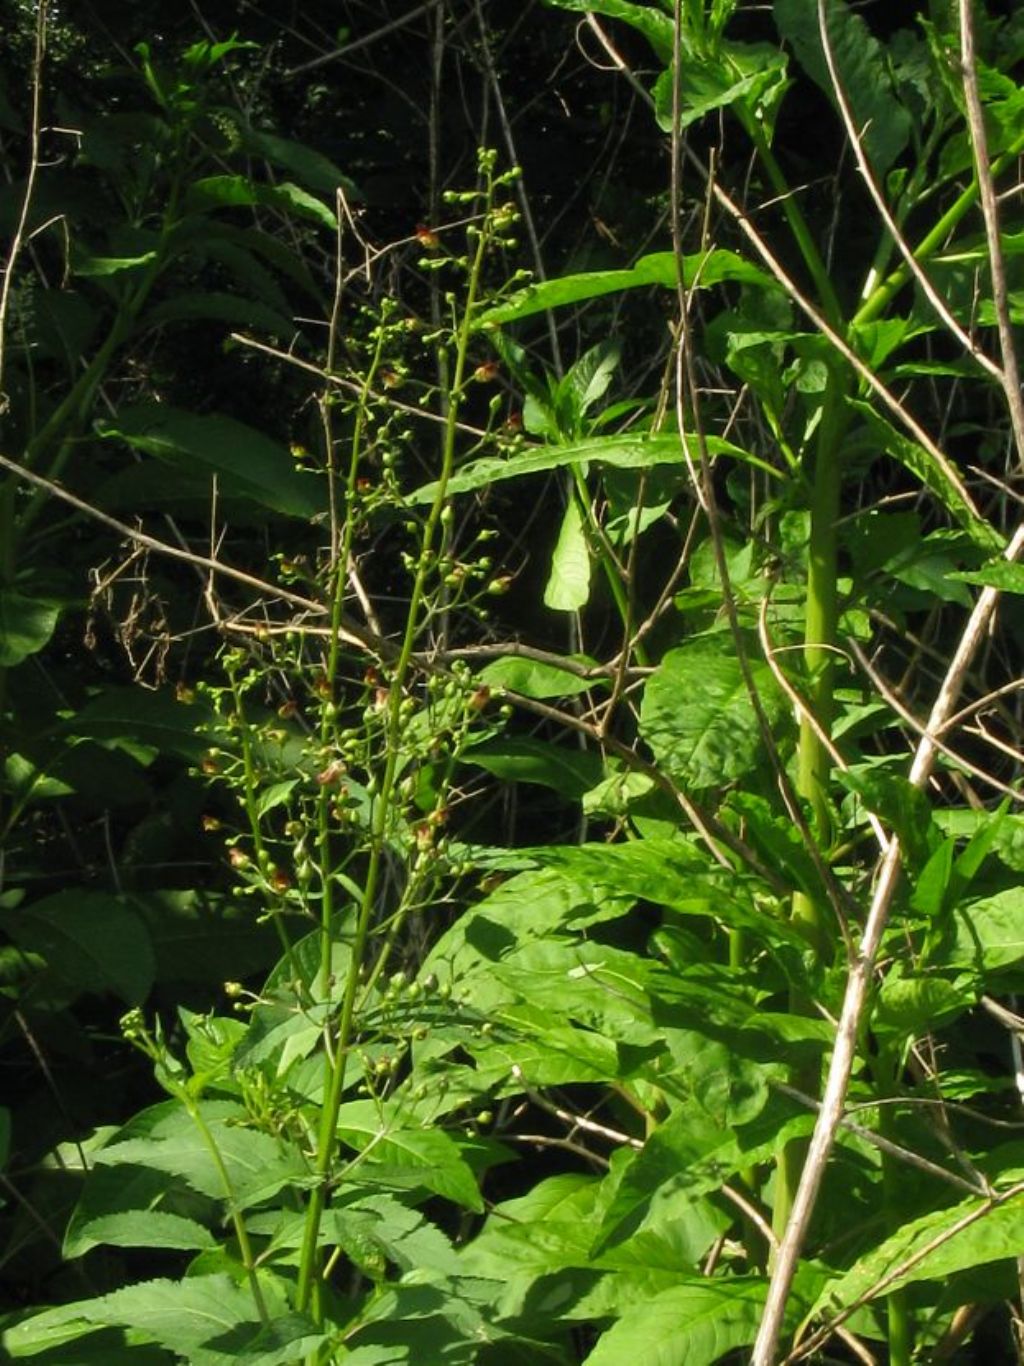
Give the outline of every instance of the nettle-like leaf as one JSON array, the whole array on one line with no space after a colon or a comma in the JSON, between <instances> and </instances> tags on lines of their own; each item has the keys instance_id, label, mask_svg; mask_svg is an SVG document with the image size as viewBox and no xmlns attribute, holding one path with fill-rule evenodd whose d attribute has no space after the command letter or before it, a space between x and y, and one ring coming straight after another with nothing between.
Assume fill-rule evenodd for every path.
<instances>
[{"instance_id":1,"label":"nettle-like leaf","mask_svg":"<svg viewBox=\"0 0 1024 1366\"><path fill-rule=\"evenodd\" d=\"M11 1328L3 1336L3 1345L12 1360L32 1356L59 1338L73 1352L71 1345L102 1327L120 1327L142 1335L197 1366L283 1366L322 1346L326 1338L306 1319L289 1313L279 1294L271 1323L260 1322L251 1292L226 1274L191 1277L181 1281L155 1280L129 1286L98 1298L47 1311Z\"/></svg>"},{"instance_id":2,"label":"nettle-like leaf","mask_svg":"<svg viewBox=\"0 0 1024 1366\"><path fill-rule=\"evenodd\" d=\"M636 1366L711 1366L733 1350L755 1341L766 1292L766 1282L756 1277L736 1277L724 1279L694 1277L688 1284L670 1287L630 1309L602 1336L594 1350L585 1358L587 1366L620 1366L627 1361Z\"/></svg>"},{"instance_id":3,"label":"nettle-like leaf","mask_svg":"<svg viewBox=\"0 0 1024 1366\"><path fill-rule=\"evenodd\" d=\"M342 1141L360 1154L352 1168L359 1179L402 1188L431 1191L479 1213L484 1207L475 1176L455 1140L440 1128L404 1127L400 1114L373 1101L352 1101L341 1107L338 1120L338 1133Z\"/></svg>"},{"instance_id":4,"label":"nettle-like leaf","mask_svg":"<svg viewBox=\"0 0 1024 1366\"><path fill-rule=\"evenodd\" d=\"M646 685L641 712L641 734L666 772L687 787L701 789L723 786L749 775L763 759L763 736L740 662L713 639L698 639L669 652ZM787 704L767 665L751 656L746 665L775 740L784 736Z\"/></svg>"},{"instance_id":5,"label":"nettle-like leaf","mask_svg":"<svg viewBox=\"0 0 1024 1366\"><path fill-rule=\"evenodd\" d=\"M88 1173L80 1196L64 1235L64 1257L75 1258L102 1244L203 1250L216 1245L206 1225L219 1207L212 1202L180 1189L172 1175L152 1168L119 1165L115 1167L93 1166Z\"/></svg>"},{"instance_id":6,"label":"nettle-like leaf","mask_svg":"<svg viewBox=\"0 0 1024 1366\"><path fill-rule=\"evenodd\" d=\"M286 1186L307 1186L311 1178L306 1164L297 1150L288 1148L270 1135L246 1126L249 1119L244 1107L232 1101L202 1101L197 1108L206 1133L195 1123L184 1107L175 1101L165 1102L140 1113L93 1156L96 1165L145 1167L174 1176L208 1198L229 1202L238 1210L265 1200ZM212 1153L206 1134L217 1148Z\"/></svg>"}]
</instances>

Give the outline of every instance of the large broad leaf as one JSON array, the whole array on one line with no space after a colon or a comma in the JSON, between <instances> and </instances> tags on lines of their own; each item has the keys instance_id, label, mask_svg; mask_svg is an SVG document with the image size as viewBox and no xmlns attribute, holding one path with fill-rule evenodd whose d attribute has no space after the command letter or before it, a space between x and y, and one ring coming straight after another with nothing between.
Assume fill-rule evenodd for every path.
<instances>
[{"instance_id":1,"label":"large broad leaf","mask_svg":"<svg viewBox=\"0 0 1024 1366\"><path fill-rule=\"evenodd\" d=\"M193 183L189 188L185 202L186 210L195 211L261 205L275 208L285 214L303 218L333 231L337 230L337 220L333 211L320 200L294 184L286 181L274 186L254 183L246 177L238 175L221 175L206 178Z\"/></svg>"},{"instance_id":2,"label":"large broad leaf","mask_svg":"<svg viewBox=\"0 0 1024 1366\"><path fill-rule=\"evenodd\" d=\"M487 665L478 675L478 682L491 687L501 687L528 697L540 699L575 695L586 691L602 680L584 678L556 664L532 659L524 655L510 654ZM590 667L596 667L596 661L582 656L567 656L568 660Z\"/></svg>"},{"instance_id":3,"label":"large broad leaf","mask_svg":"<svg viewBox=\"0 0 1024 1366\"><path fill-rule=\"evenodd\" d=\"M141 1333L197 1366L283 1366L315 1350L325 1339L309 1323L277 1306L271 1326L260 1324L250 1290L225 1274L190 1277L182 1281L156 1280L125 1287L106 1296L44 1312L4 1333L3 1344L11 1358L31 1357L61 1332L68 1344L100 1327L115 1326ZM78 1360L70 1346L65 1361Z\"/></svg>"},{"instance_id":4,"label":"large broad leaf","mask_svg":"<svg viewBox=\"0 0 1024 1366\"><path fill-rule=\"evenodd\" d=\"M591 461L616 468L642 469L660 465L684 465L684 453L679 435L651 435L640 433L626 433L617 436L591 437L566 445L547 445L530 448L507 459L487 457L471 462L456 473L447 484L447 494L471 492L502 481ZM720 438L708 437L706 442L709 455L727 455L754 465L773 475L778 474L758 458ZM433 482L410 493L407 499L413 503L431 503L437 495L438 485ZM699 452L693 437L687 437L687 446L694 461L699 461Z\"/></svg>"},{"instance_id":5,"label":"large broad leaf","mask_svg":"<svg viewBox=\"0 0 1024 1366\"><path fill-rule=\"evenodd\" d=\"M561 9L577 12L594 12L629 24L644 35L659 58L667 64L672 60L673 44L673 25L671 17L653 5L633 3L629 0L546 0Z\"/></svg>"},{"instance_id":6,"label":"large broad leaf","mask_svg":"<svg viewBox=\"0 0 1024 1366\"><path fill-rule=\"evenodd\" d=\"M266 1199L285 1186L308 1184L309 1174L296 1149L287 1150L268 1134L244 1126L248 1117L243 1107L226 1101L207 1101L198 1106L205 1134L180 1104L160 1104L136 1117L105 1147L94 1153L95 1164L104 1166L133 1165L176 1176L207 1197L228 1201L239 1209ZM210 1149L208 1134L217 1148L217 1157Z\"/></svg>"},{"instance_id":7,"label":"large broad leaf","mask_svg":"<svg viewBox=\"0 0 1024 1366\"><path fill-rule=\"evenodd\" d=\"M586 1082L612 1082L620 1078L621 1062L615 1042L592 1032L553 1022L548 1012L513 1006L502 1010L502 1029L499 1033L467 1038L462 1045L475 1061L475 1078L482 1093L495 1095L520 1094L524 1084L535 1088Z\"/></svg>"},{"instance_id":8,"label":"large broad leaf","mask_svg":"<svg viewBox=\"0 0 1024 1366\"><path fill-rule=\"evenodd\" d=\"M185 1251L199 1251L212 1249L219 1246L218 1242L204 1226L189 1218L160 1210L139 1209L99 1216L82 1228L74 1252L66 1255L79 1255L90 1247L104 1244L114 1246L142 1248L161 1248Z\"/></svg>"},{"instance_id":9,"label":"large broad leaf","mask_svg":"<svg viewBox=\"0 0 1024 1366\"><path fill-rule=\"evenodd\" d=\"M955 910L956 938L948 959L951 965L991 972L1010 967L1024 959L1024 887L1012 887L986 897L971 901Z\"/></svg>"},{"instance_id":10,"label":"large broad leaf","mask_svg":"<svg viewBox=\"0 0 1024 1366\"><path fill-rule=\"evenodd\" d=\"M814 1311L819 1314L827 1314L852 1303L884 1282L877 1293L884 1295L910 1283L928 1280L941 1285L958 1272L1005 1259L1016 1261L1024 1244L1024 1195L1018 1194L998 1206L980 1198L970 1198L958 1204L911 1221L864 1256L848 1271L825 1285Z\"/></svg>"},{"instance_id":11,"label":"large broad leaf","mask_svg":"<svg viewBox=\"0 0 1024 1366\"><path fill-rule=\"evenodd\" d=\"M600 919L624 914L635 901L628 893L617 894L606 889L596 889L569 873L541 868L522 872L506 881L441 935L424 964L425 971L432 971L443 981L466 975L484 966L485 977L491 964L523 943L529 943L551 933L589 925Z\"/></svg>"},{"instance_id":12,"label":"large broad leaf","mask_svg":"<svg viewBox=\"0 0 1024 1366\"><path fill-rule=\"evenodd\" d=\"M295 179L311 189L333 197L339 187L351 199L361 197L356 187L328 157L306 145L266 131L243 127L240 131L242 146L291 173Z\"/></svg>"},{"instance_id":13,"label":"large broad leaf","mask_svg":"<svg viewBox=\"0 0 1024 1366\"><path fill-rule=\"evenodd\" d=\"M129 1005L141 1004L150 991L154 976L154 956L150 938L144 923L126 901L112 894L66 890L8 913L4 927L24 950L41 954L49 966L70 988L85 992L113 992Z\"/></svg>"},{"instance_id":14,"label":"large broad leaf","mask_svg":"<svg viewBox=\"0 0 1024 1366\"><path fill-rule=\"evenodd\" d=\"M11 588L0 588L0 668L13 667L29 656L38 652L48 643L55 629L59 616L59 606L54 602L32 597Z\"/></svg>"},{"instance_id":15,"label":"large broad leaf","mask_svg":"<svg viewBox=\"0 0 1024 1366\"><path fill-rule=\"evenodd\" d=\"M65 724L65 729L71 736L88 738L108 747L123 749L141 761L148 750L153 756L170 754L197 765L209 746L209 740L200 733L213 719L213 710L201 697L186 705L178 700L170 690L150 691L134 688L110 686L104 689L73 714Z\"/></svg>"},{"instance_id":16,"label":"large broad leaf","mask_svg":"<svg viewBox=\"0 0 1024 1366\"><path fill-rule=\"evenodd\" d=\"M543 595L544 604L553 610L572 612L579 611L588 601L590 593L591 561L581 510L577 499L572 497L563 515L563 520L553 553L550 573Z\"/></svg>"},{"instance_id":17,"label":"large broad leaf","mask_svg":"<svg viewBox=\"0 0 1024 1366\"><path fill-rule=\"evenodd\" d=\"M742 668L735 656L724 654L715 642L698 640L668 653L647 684L641 710L641 732L660 765L674 778L690 788L722 787L749 774L763 758L763 738ZM774 737L782 738L786 703L767 665L753 658L748 660L749 673Z\"/></svg>"},{"instance_id":18,"label":"large broad leaf","mask_svg":"<svg viewBox=\"0 0 1024 1366\"><path fill-rule=\"evenodd\" d=\"M100 429L104 437L122 440L132 447L186 470L199 469L217 478L219 488L229 495L248 498L274 511L307 519L322 511L326 501L316 479L297 470L288 451L266 435L230 417L219 415L197 415L150 401L120 410L115 421Z\"/></svg>"},{"instance_id":19,"label":"large broad leaf","mask_svg":"<svg viewBox=\"0 0 1024 1366\"><path fill-rule=\"evenodd\" d=\"M390 1123L377 1103L370 1101L354 1101L342 1107L338 1120L338 1136L361 1154L357 1171L361 1178L403 1188L431 1191L477 1212L482 1212L484 1207L475 1176L454 1140L439 1128L400 1128L398 1121Z\"/></svg>"},{"instance_id":20,"label":"large broad leaf","mask_svg":"<svg viewBox=\"0 0 1024 1366\"><path fill-rule=\"evenodd\" d=\"M632 268L586 272L533 284L513 294L479 316L476 325L482 327L513 321L542 312L629 289L655 286L676 289L678 279L678 259L673 252L658 252L641 257ZM736 253L723 249L715 249L682 257L683 282L686 287L707 287L727 281L777 288L773 278Z\"/></svg>"},{"instance_id":21,"label":"large broad leaf","mask_svg":"<svg viewBox=\"0 0 1024 1366\"><path fill-rule=\"evenodd\" d=\"M828 0L826 9L829 44L840 82L869 160L878 176L884 175L907 145L913 123L909 113L896 97L884 48L873 36L864 20L843 0ZM835 95L820 35L817 4L812 0L774 0L774 17L781 35L791 44L800 64L835 104Z\"/></svg>"},{"instance_id":22,"label":"large broad leaf","mask_svg":"<svg viewBox=\"0 0 1024 1366\"><path fill-rule=\"evenodd\" d=\"M546 846L526 851L539 864L555 869L581 887L588 887L596 898L611 895L641 900L677 911L681 915L715 919L732 928L745 929L770 942L781 939L802 946L802 938L783 921L758 908L747 882L734 872L723 876L722 870L711 864L696 847L675 839L652 838L615 844L588 844L576 846Z\"/></svg>"},{"instance_id":23,"label":"large broad leaf","mask_svg":"<svg viewBox=\"0 0 1024 1366\"><path fill-rule=\"evenodd\" d=\"M124 1214L159 1212L160 1203L174 1185L173 1177L148 1168L90 1167L77 1204L65 1232L63 1254L65 1258L76 1258L106 1240L101 1236L93 1236L92 1227L103 1221Z\"/></svg>"},{"instance_id":24,"label":"large broad leaf","mask_svg":"<svg viewBox=\"0 0 1024 1366\"><path fill-rule=\"evenodd\" d=\"M532 783L551 788L572 800L578 800L600 780L603 768L600 756L593 752L551 743L530 737L506 737L502 736L470 748L460 755L462 762L480 767L506 781Z\"/></svg>"},{"instance_id":25,"label":"large broad leaf","mask_svg":"<svg viewBox=\"0 0 1024 1366\"><path fill-rule=\"evenodd\" d=\"M657 1366L711 1366L731 1351L755 1341L766 1291L765 1281L751 1277L734 1277L719 1279L694 1277L689 1284L670 1287L631 1309L606 1332L586 1359L587 1366Z\"/></svg>"},{"instance_id":26,"label":"large broad leaf","mask_svg":"<svg viewBox=\"0 0 1024 1366\"><path fill-rule=\"evenodd\" d=\"M682 51L680 64L681 128L686 128L716 111L735 106L746 121L760 123L770 140L778 108L789 84L786 56L771 44L726 42L714 54L691 47ZM660 127L671 131L674 105L673 72L671 66L657 81L654 88L655 110Z\"/></svg>"},{"instance_id":27,"label":"large broad leaf","mask_svg":"<svg viewBox=\"0 0 1024 1366\"><path fill-rule=\"evenodd\" d=\"M695 1100L677 1107L656 1129L640 1151L624 1155L606 1179L608 1191L599 1228L594 1229L595 1251L614 1245L635 1231L637 1218L671 1192L685 1191L693 1198L717 1191L736 1171L753 1169L757 1164L770 1159L786 1139L811 1132L815 1117L777 1093L771 1093L760 1113L750 1123L728 1129Z\"/></svg>"}]
</instances>

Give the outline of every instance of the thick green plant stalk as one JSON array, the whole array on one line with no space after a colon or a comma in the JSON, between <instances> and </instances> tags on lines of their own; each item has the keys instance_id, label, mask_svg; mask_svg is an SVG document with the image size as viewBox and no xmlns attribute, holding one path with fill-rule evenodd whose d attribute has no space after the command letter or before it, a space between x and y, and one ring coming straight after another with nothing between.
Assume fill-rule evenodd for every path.
<instances>
[{"instance_id":1,"label":"thick green plant stalk","mask_svg":"<svg viewBox=\"0 0 1024 1366\"><path fill-rule=\"evenodd\" d=\"M459 411L466 384L468 357L481 292L483 268L494 227L494 193L504 177L494 176L495 153L480 152L480 168L484 181L484 211L469 269L468 284L456 340L456 352L445 422L442 464L436 491L424 525L402 640L390 678L385 728L386 756L373 807L369 859L337 1028L325 1052L325 1084L314 1168L318 1182L312 1193L304 1227L295 1304L300 1311L312 1307L315 1316L321 1317L313 1296L320 1228L326 1207L329 1178L337 1147L337 1121L345 1085L348 1054L352 1042L360 980L379 885L389 817L401 755L403 703L428 580L436 561L434 546L442 528L447 504L447 489L454 469Z\"/></svg>"}]
</instances>

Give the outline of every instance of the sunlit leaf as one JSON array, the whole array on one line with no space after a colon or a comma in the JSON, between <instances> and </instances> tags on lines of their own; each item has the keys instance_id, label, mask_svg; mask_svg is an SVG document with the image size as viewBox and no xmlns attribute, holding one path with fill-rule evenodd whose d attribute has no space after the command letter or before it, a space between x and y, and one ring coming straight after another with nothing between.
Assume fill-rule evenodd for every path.
<instances>
[{"instance_id":1,"label":"sunlit leaf","mask_svg":"<svg viewBox=\"0 0 1024 1366\"><path fill-rule=\"evenodd\" d=\"M565 510L557 541L553 552L550 572L543 596L544 604L552 610L574 612L585 606L589 598L591 565L590 554L578 500L572 496Z\"/></svg>"}]
</instances>

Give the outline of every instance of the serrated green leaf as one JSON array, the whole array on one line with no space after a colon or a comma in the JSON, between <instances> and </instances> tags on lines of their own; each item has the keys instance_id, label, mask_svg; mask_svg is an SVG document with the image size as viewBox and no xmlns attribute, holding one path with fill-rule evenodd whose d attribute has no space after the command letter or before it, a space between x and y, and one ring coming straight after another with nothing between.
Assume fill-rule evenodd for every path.
<instances>
[{"instance_id":1,"label":"serrated green leaf","mask_svg":"<svg viewBox=\"0 0 1024 1366\"><path fill-rule=\"evenodd\" d=\"M323 1338L309 1322L293 1315L277 1314L273 1325L260 1324L251 1292L224 1274L191 1277L181 1281L155 1280L125 1287L99 1298L45 1313L5 1334L5 1344L14 1357L32 1354L24 1348L48 1327L80 1319L84 1333L96 1326L117 1326L141 1333L178 1355L185 1355L191 1366L226 1366L243 1361L248 1366L277 1366L321 1345Z\"/></svg>"},{"instance_id":2,"label":"serrated green leaf","mask_svg":"<svg viewBox=\"0 0 1024 1366\"><path fill-rule=\"evenodd\" d=\"M355 1101L342 1106L338 1121L338 1137L360 1154L358 1169L361 1178L405 1189L429 1190L476 1212L483 1212L483 1202L473 1171L463 1157L457 1144L447 1133L437 1128L401 1128L398 1120L391 1124L373 1101Z\"/></svg>"},{"instance_id":3,"label":"serrated green leaf","mask_svg":"<svg viewBox=\"0 0 1024 1366\"><path fill-rule=\"evenodd\" d=\"M80 1227L73 1251L65 1249L67 1256L79 1256L90 1247L103 1245L144 1248L162 1248L182 1250L204 1250L216 1247L218 1243L206 1228L194 1220L165 1211L136 1209L98 1216Z\"/></svg>"},{"instance_id":4,"label":"serrated green leaf","mask_svg":"<svg viewBox=\"0 0 1024 1366\"><path fill-rule=\"evenodd\" d=\"M959 571L951 573L950 577L961 582L982 586L988 586L1014 594L1024 594L1024 565L1004 559L997 559L974 571Z\"/></svg>"},{"instance_id":5,"label":"serrated green leaf","mask_svg":"<svg viewBox=\"0 0 1024 1366\"><path fill-rule=\"evenodd\" d=\"M309 1184L309 1172L296 1149L288 1149L268 1134L244 1126L248 1118L244 1107L227 1101L204 1101L198 1108L206 1129L216 1147L219 1159L214 1156L204 1135L182 1106L157 1106L132 1121L113 1141L93 1155L97 1166L132 1165L146 1167L175 1176L208 1197L222 1201L231 1200L238 1210L267 1199L285 1186ZM230 1184L230 1193L225 1189L224 1171Z\"/></svg>"},{"instance_id":6,"label":"serrated green leaf","mask_svg":"<svg viewBox=\"0 0 1024 1366\"><path fill-rule=\"evenodd\" d=\"M772 1092L756 1118L743 1126L726 1128L695 1101L679 1105L659 1124L640 1151L623 1155L606 1180L610 1191L595 1238L597 1252L615 1244L634 1231L638 1216L670 1192L685 1191L693 1198L717 1191L737 1170L748 1169L774 1155L787 1138L811 1132L815 1118L778 1093Z\"/></svg>"},{"instance_id":7,"label":"serrated green leaf","mask_svg":"<svg viewBox=\"0 0 1024 1366\"><path fill-rule=\"evenodd\" d=\"M690 788L721 787L752 772L763 757L763 738L740 663L735 657L722 653L715 644L698 640L669 652L646 685L641 711L640 731L660 764L669 774ZM753 658L748 660L749 672L776 740L782 737L787 713L786 703L767 665Z\"/></svg>"},{"instance_id":8,"label":"serrated green leaf","mask_svg":"<svg viewBox=\"0 0 1024 1366\"><path fill-rule=\"evenodd\" d=\"M766 1292L766 1281L755 1277L695 1278L688 1284L671 1287L629 1310L601 1337L595 1349L585 1358L586 1366L619 1366L628 1361L633 1366L710 1366L735 1349L755 1341Z\"/></svg>"}]
</instances>

